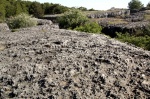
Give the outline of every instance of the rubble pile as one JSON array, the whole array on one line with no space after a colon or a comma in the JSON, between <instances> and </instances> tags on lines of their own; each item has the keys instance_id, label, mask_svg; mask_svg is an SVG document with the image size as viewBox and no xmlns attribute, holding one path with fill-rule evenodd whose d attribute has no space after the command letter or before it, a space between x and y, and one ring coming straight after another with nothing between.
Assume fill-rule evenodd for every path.
<instances>
[{"instance_id":1,"label":"rubble pile","mask_svg":"<svg viewBox=\"0 0 150 99\"><path fill-rule=\"evenodd\" d=\"M150 52L134 46L126 44L110 38L101 34L93 34L55 28L52 28L48 25L42 25L34 27L21 29L13 33L8 31L0 32L0 99L6 99L10 98L17 99L107 99L105 98L126 99L132 98L141 99L148 99L150 96L150 56Z\"/></svg>"}]
</instances>

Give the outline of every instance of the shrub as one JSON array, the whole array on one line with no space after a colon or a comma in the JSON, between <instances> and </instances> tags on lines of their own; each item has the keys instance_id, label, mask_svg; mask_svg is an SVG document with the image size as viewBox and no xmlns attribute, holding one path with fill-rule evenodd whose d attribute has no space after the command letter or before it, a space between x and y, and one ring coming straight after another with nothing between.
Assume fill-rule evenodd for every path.
<instances>
[{"instance_id":1,"label":"shrub","mask_svg":"<svg viewBox=\"0 0 150 99\"><path fill-rule=\"evenodd\" d=\"M0 21L3 21L5 19L5 15L6 13L4 5L0 4L0 10L1 8L0 13Z\"/></svg>"},{"instance_id":2,"label":"shrub","mask_svg":"<svg viewBox=\"0 0 150 99\"><path fill-rule=\"evenodd\" d=\"M146 26L148 27L145 27L144 31L143 29L143 34L149 36L150 36L150 25Z\"/></svg>"},{"instance_id":3,"label":"shrub","mask_svg":"<svg viewBox=\"0 0 150 99\"><path fill-rule=\"evenodd\" d=\"M73 29L84 24L86 24L84 23L88 21L88 19L84 14L83 16L82 12L76 9L71 9L73 10L70 10L64 13L64 15L58 18L58 22L61 29L62 28L69 29L67 28Z\"/></svg>"},{"instance_id":4,"label":"shrub","mask_svg":"<svg viewBox=\"0 0 150 99\"><path fill-rule=\"evenodd\" d=\"M3 23L5 21L1 19L0 18L0 23Z\"/></svg>"},{"instance_id":5,"label":"shrub","mask_svg":"<svg viewBox=\"0 0 150 99\"><path fill-rule=\"evenodd\" d=\"M140 36L138 37L132 36L127 33L125 34L117 33L117 39L119 39L121 41L130 43L135 45L139 47L141 47L147 50L150 50L150 36L145 35L147 36Z\"/></svg>"},{"instance_id":6,"label":"shrub","mask_svg":"<svg viewBox=\"0 0 150 99\"><path fill-rule=\"evenodd\" d=\"M81 26L75 28L74 30L81 31L82 32L95 33L101 33L102 28L98 23L94 22L91 22L87 23Z\"/></svg>"},{"instance_id":7,"label":"shrub","mask_svg":"<svg viewBox=\"0 0 150 99\"><path fill-rule=\"evenodd\" d=\"M13 29L22 28L34 26L37 24L37 21L30 16L26 14L22 13L23 14L18 15L7 20L7 25L8 23L9 28Z\"/></svg>"}]
</instances>

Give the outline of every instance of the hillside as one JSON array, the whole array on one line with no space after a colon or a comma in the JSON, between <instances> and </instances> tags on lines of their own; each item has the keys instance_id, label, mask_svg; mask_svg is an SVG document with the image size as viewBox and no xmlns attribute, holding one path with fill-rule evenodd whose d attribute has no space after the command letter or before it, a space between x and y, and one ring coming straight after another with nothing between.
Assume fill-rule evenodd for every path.
<instances>
[{"instance_id":1,"label":"hillside","mask_svg":"<svg viewBox=\"0 0 150 99\"><path fill-rule=\"evenodd\" d=\"M34 27L21 29L15 32L5 31L0 31L0 99L6 99L10 98L19 99L23 98L26 99L86 99L127 99L131 98L140 99L145 99L150 97L150 52L134 46L126 44L110 38L104 35L100 34L99 35L95 34L82 33L74 31L54 28L52 28L47 25L43 25Z\"/></svg>"}]
</instances>

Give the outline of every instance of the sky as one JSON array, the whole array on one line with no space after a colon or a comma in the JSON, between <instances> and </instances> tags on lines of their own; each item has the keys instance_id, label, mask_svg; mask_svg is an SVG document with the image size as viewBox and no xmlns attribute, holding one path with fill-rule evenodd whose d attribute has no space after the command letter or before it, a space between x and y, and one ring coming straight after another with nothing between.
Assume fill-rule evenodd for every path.
<instances>
[{"instance_id":1,"label":"sky","mask_svg":"<svg viewBox=\"0 0 150 99\"><path fill-rule=\"evenodd\" d=\"M128 7L128 3L132 0L88 0L90 1L86 0L27 0L30 1L36 1L42 3L46 2L53 3L61 4L61 5L69 7L79 7L83 6L81 7L86 7L87 9L94 8L96 10L107 10L111 8L111 7L120 8L126 8ZM150 3L150 0L140 0L144 5L145 7L148 3L149 1Z\"/></svg>"}]
</instances>

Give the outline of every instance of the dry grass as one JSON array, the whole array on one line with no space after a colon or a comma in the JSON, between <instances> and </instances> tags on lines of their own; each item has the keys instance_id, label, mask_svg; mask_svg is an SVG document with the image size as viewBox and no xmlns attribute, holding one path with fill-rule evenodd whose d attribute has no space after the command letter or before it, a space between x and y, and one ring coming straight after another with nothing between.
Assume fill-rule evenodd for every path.
<instances>
[{"instance_id":1,"label":"dry grass","mask_svg":"<svg viewBox=\"0 0 150 99\"><path fill-rule=\"evenodd\" d=\"M98 18L96 19L90 19L90 20L95 22L104 21L108 23L109 24L120 24L129 23L123 19L119 18L118 19L116 18Z\"/></svg>"},{"instance_id":2,"label":"dry grass","mask_svg":"<svg viewBox=\"0 0 150 99\"><path fill-rule=\"evenodd\" d=\"M150 21L150 14L149 16L148 14L144 16L145 18L145 20Z\"/></svg>"},{"instance_id":3,"label":"dry grass","mask_svg":"<svg viewBox=\"0 0 150 99\"><path fill-rule=\"evenodd\" d=\"M129 23L123 19L115 19L111 21L109 21L109 24L120 24Z\"/></svg>"},{"instance_id":4,"label":"dry grass","mask_svg":"<svg viewBox=\"0 0 150 99\"><path fill-rule=\"evenodd\" d=\"M117 10L104 10L92 11L84 11L82 12L86 15L91 14L97 14L109 12L117 12L121 10L119 9Z\"/></svg>"},{"instance_id":5,"label":"dry grass","mask_svg":"<svg viewBox=\"0 0 150 99\"><path fill-rule=\"evenodd\" d=\"M98 11L84 11L82 12L86 15L90 14L94 14L103 13L107 11L100 10Z\"/></svg>"}]
</instances>

